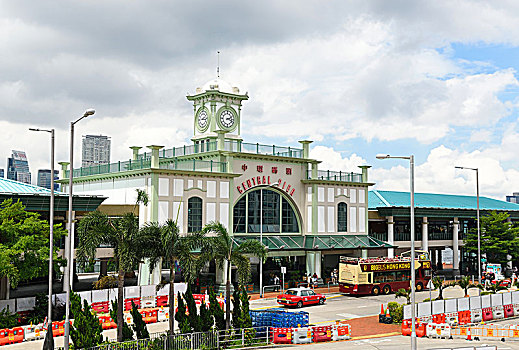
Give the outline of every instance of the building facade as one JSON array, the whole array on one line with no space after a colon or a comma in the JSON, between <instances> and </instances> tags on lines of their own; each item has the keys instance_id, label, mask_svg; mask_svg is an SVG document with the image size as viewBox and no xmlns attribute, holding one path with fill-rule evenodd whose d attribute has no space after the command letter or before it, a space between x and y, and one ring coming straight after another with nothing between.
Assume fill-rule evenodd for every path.
<instances>
[{"instance_id":1,"label":"building facade","mask_svg":"<svg viewBox=\"0 0 519 350\"><path fill-rule=\"evenodd\" d=\"M82 167L87 167L101 165L110 163L111 141L108 136L98 135L87 135L83 136L82 143Z\"/></svg>"},{"instance_id":2,"label":"building facade","mask_svg":"<svg viewBox=\"0 0 519 350\"><path fill-rule=\"evenodd\" d=\"M39 169L38 172L37 185L44 188L50 189L51 187L51 170L49 169ZM54 173L54 180L57 180L59 177L59 171L55 170ZM59 184L55 181L54 189L57 191L59 188Z\"/></svg>"},{"instance_id":3,"label":"building facade","mask_svg":"<svg viewBox=\"0 0 519 350\"><path fill-rule=\"evenodd\" d=\"M139 206L139 218L141 222L164 222L168 219L176 220L182 233L187 234L201 229L204 225L213 221L220 221L232 235L235 242L263 237L263 242L268 248L268 256L264 271L265 285L273 274L280 275L280 266L287 266L294 279L300 279L303 273L317 273L319 277L326 277L338 264L339 255L364 256L385 254L388 245L368 235L368 188L373 184L368 181L368 166L361 166L357 173L349 169L323 170L318 167L319 161L309 157L310 141L300 141L298 147L291 147L244 142L240 136L242 124L242 103L249 98L247 94L241 94L238 88L218 79L209 82L186 98L193 103L193 117L194 127L192 144L170 149L150 144L144 152L140 146L131 147L133 156L130 160L99 166L74 170L74 193L102 195L108 197L104 205L126 205L135 203L136 189L144 189L150 197L149 206ZM140 268L140 284L157 283L160 279L158 272L151 273L143 263ZM259 260L251 257L253 282L257 288ZM214 268L215 283L222 284L225 271ZM68 179L67 164L63 163L64 177ZM63 180L65 191L69 180Z\"/></svg>"},{"instance_id":4,"label":"building facade","mask_svg":"<svg viewBox=\"0 0 519 350\"><path fill-rule=\"evenodd\" d=\"M7 169L7 179L21 182L29 184L31 183L31 174L29 168L27 157L25 153L26 152L13 150L10 158L8 158Z\"/></svg>"},{"instance_id":5,"label":"building facade","mask_svg":"<svg viewBox=\"0 0 519 350\"><path fill-rule=\"evenodd\" d=\"M477 271L477 260L475 256L470 254L464 250L464 239L467 233L477 229L477 197L430 193L415 193L415 248L430 252L433 267L438 270L451 269L456 273L469 274ZM388 248L388 256L392 257L410 249L411 228L410 223L410 192L404 192L373 190L368 193L369 209L369 235L373 237L386 242L395 248ZM515 223L519 222L519 204L511 203L486 197L479 197L480 216L485 215L492 211L506 212L510 215L509 220Z\"/></svg>"}]
</instances>

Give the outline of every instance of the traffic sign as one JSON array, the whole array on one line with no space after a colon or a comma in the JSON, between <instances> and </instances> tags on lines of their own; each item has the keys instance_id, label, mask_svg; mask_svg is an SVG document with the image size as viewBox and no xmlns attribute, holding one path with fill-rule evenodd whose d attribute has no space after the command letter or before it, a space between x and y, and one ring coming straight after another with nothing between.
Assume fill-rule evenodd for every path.
<instances>
[{"instance_id":1,"label":"traffic sign","mask_svg":"<svg viewBox=\"0 0 519 350\"><path fill-rule=\"evenodd\" d=\"M282 265L281 269L281 273L284 274L286 273L286 267L283 267Z\"/></svg>"}]
</instances>

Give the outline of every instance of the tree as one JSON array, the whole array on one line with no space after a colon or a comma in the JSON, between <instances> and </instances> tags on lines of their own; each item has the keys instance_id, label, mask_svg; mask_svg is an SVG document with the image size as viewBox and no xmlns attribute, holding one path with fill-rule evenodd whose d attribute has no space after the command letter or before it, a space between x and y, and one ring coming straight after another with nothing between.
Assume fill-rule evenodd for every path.
<instances>
[{"instance_id":1,"label":"tree","mask_svg":"<svg viewBox=\"0 0 519 350\"><path fill-rule=\"evenodd\" d=\"M247 240L238 245L235 244L225 227L220 222L211 222L203 228L202 232L206 234L209 243L206 248L201 253L200 260L205 261L215 260L218 268L226 270L225 276L226 290L226 329L228 330L231 324L230 309L230 291L231 287L230 282L231 268L232 264L237 266L239 278L238 282L243 285L250 279L250 263L249 259L245 254L257 256L264 260L266 254L266 250L262 243L257 240Z\"/></svg>"},{"instance_id":2,"label":"tree","mask_svg":"<svg viewBox=\"0 0 519 350\"><path fill-rule=\"evenodd\" d=\"M395 293L395 298L403 297L406 298L407 304L410 304L411 294L411 289L407 290L403 288L399 288Z\"/></svg>"},{"instance_id":3,"label":"tree","mask_svg":"<svg viewBox=\"0 0 519 350\"><path fill-rule=\"evenodd\" d=\"M188 319L192 332L200 332L202 327L201 326L200 317L199 317L195 299L192 294L191 287L189 283L187 289L184 295L184 297L189 315L188 314Z\"/></svg>"},{"instance_id":4,"label":"tree","mask_svg":"<svg viewBox=\"0 0 519 350\"><path fill-rule=\"evenodd\" d=\"M214 319L214 325L217 330L221 330L225 329L226 325L225 321L224 312L220 306L220 305L216 297L216 294L213 289L209 289L209 304L210 302L209 309L210 313Z\"/></svg>"},{"instance_id":5,"label":"tree","mask_svg":"<svg viewBox=\"0 0 519 350\"><path fill-rule=\"evenodd\" d=\"M123 337L123 341L132 340L133 340L133 332L130 328L128 324L123 320L122 325ZM112 306L110 310L110 316L112 320L116 320L117 320L117 316L118 304L117 300L113 300L111 304ZM117 321L115 321L118 327L119 327L119 324L117 324Z\"/></svg>"},{"instance_id":6,"label":"tree","mask_svg":"<svg viewBox=\"0 0 519 350\"><path fill-rule=\"evenodd\" d=\"M459 286L464 290L464 296L466 297L470 296L468 294L468 289L473 288L477 288L477 285L472 283L469 276L464 276L459 280L455 283Z\"/></svg>"},{"instance_id":7,"label":"tree","mask_svg":"<svg viewBox=\"0 0 519 350\"><path fill-rule=\"evenodd\" d=\"M140 262L142 250L142 240L140 236L138 217L132 212L126 213L119 217L110 217L105 214L98 211L93 211L80 221L78 229L79 244L77 248L77 261L84 266L87 261L93 262L96 257L96 250L102 244L108 245L113 248L115 261L118 271L118 284L117 335L117 341L123 341L123 308L124 304L123 292L125 272L133 271L134 267ZM147 206L147 197L143 191L137 189L137 195L138 199L135 205L142 203Z\"/></svg>"},{"instance_id":8,"label":"tree","mask_svg":"<svg viewBox=\"0 0 519 350\"><path fill-rule=\"evenodd\" d=\"M184 303L184 301L179 291L178 294L177 298L178 302L178 312L175 313L175 319L178 323L179 329L180 329L180 333L190 333L191 331L191 327L189 323L188 317L186 314L186 307Z\"/></svg>"},{"instance_id":9,"label":"tree","mask_svg":"<svg viewBox=\"0 0 519 350\"><path fill-rule=\"evenodd\" d=\"M485 253L488 261L492 263L498 263L505 265L508 261L507 255L511 255L515 257L519 256L519 228L506 220L510 217L509 213L492 211L487 215L480 217L481 233L481 251ZM465 244L464 248L467 252L477 254L478 239L477 234L477 229L472 229L467 235L464 240Z\"/></svg>"},{"instance_id":10,"label":"tree","mask_svg":"<svg viewBox=\"0 0 519 350\"><path fill-rule=\"evenodd\" d=\"M192 251L202 246L204 241L203 235L199 233L193 233L186 236L181 236L176 222L172 220L168 220L162 225L155 223L149 223L142 227L140 236L142 241L143 250L141 254L149 259L150 270L154 269L156 265L162 258L169 262L170 268L169 313L171 317L169 319L169 325L170 333L174 334L174 321L175 317L174 298L175 261L178 260L187 275L194 276L200 268L200 266Z\"/></svg>"},{"instance_id":11,"label":"tree","mask_svg":"<svg viewBox=\"0 0 519 350\"><path fill-rule=\"evenodd\" d=\"M250 311L249 302L250 298L247 293L246 288L242 288L240 296L241 305L241 309L240 322L241 328L245 328L244 335L246 339L246 343L250 345L254 342L254 340L256 333L255 329L251 329L252 327L252 320L250 315Z\"/></svg>"},{"instance_id":12,"label":"tree","mask_svg":"<svg viewBox=\"0 0 519 350\"><path fill-rule=\"evenodd\" d=\"M138 310L137 306L135 305L133 301L132 302L132 308L130 312L132 316L133 322L132 328L136 335L137 339L148 339L150 336L145 323L142 318L142 316Z\"/></svg>"},{"instance_id":13,"label":"tree","mask_svg":"<svg viewBox=\"0 0 519 350\"><path fill-rule=\"evenodd\" d=\"M490 284L486 286L480 285L478 283L477 287L482 290L481 295L495 294L500 291L503 290L509 290L506 287L499 285L499 280L498 283L495 284L491 283Z\"/></svg>"},{"instance_id":14,"label":"tree","mask_svg":"<svg viewBox=\"0 0 519 350\"><path fill-rule=\"evenodd\" d=\"M234 289L232 301L233 306L232 311L232 325L234 329L238 329L242 328L241 321L241 308L240 289L239 287Z\"/></svg>"},{"instance_id":15,"label":"tree","mask_svg":"<svg viewBox=\"0 0 519 350\"><path fill-rule=\"evenodd\" d=\"M71 300L71 309L74 320L73 324L70 329L70 336L74 344L74 348L78 349L95 347L103 342L102 327L97 317L90 307L86 300L84 301L83 308L81 308L81 298L75 293L71 294L75 296Z\"/></svg>"},{"instance_id":16,"label":"tree","mask_svg":"<svg viewBox=\"0 0 519 350\"><path fill-rule=\"evenodd\" d=\"M455 285L454 283L445 283L445 282L441 277L437 276L435 278L434 276L431 280L435 289L438 289L439 293L437 300L443 300L443 290L446 288L451 287Z\"/></svg>"},{"instance_id":17,"label":"tree","mask_svg":"<svg viewBox=\"0 0 519 350\"><path fill-rule=\"evenodd\" d=\"M26 211L22 203L20 202L13 203L12 199L2 201L0 208L0 278L8 277L9 282L12 287L17 287L18 283L22 281L27 281L34 278L48 276L50 272L48 270L49 246L49 223L45 220L40 219L39 214ZM54 243L58 243L65 233L60 224L54 226ZM54 259L57 259L58 244L54 244ZM62 258L57 261L62 262Z\"/></svg>"},{"instance_id":18,"label":"tree","mask_svg":"<svg viewBox=\"0 0 519 350\"><path fill-rule=\"evenodd\" d=\"M214 322L210 311L207 307L205 302L202 302L200 306L200 313L199 318L200 316L200 321L201 331L204 332L210 331L213 326Z\"/></svg>"}]
</instances>

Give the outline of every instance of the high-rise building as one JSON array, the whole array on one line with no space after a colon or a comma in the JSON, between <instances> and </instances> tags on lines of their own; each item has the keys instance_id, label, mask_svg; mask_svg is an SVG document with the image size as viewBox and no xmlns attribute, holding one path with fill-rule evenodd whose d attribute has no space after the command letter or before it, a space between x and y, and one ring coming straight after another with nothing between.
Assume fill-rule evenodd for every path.
<instances>
[{"instance_id":1,"label":"high-rise building","mask_svg":"<svg viewBox=\"0 0 519 350\"><path fill-rule=\"evenodd\" d=\"M83 136L82 147L82 167L86 167L103 164L110 164L110 158L111 142L109 136L95 135L87 135Z\"/></svg>"},{"instance_id":2,"label":"high-rise building","mask_svg":"<svg viewBox=\"0 0 519 350\"><path fill-rule=\"evenodd\" d=\"M7 171L7 178L13 180L29 184L31 184L31 174L29 169L28 161L25 152L21 151L12 150L12 157L8 158Z\"/></svg>"},{"instance_id":3,"label":"high-rise building","mask_svg":"<svg viewBox=\"0 0 519 350\"><path fill-rule=\"evenodd\" d=\"M51 188L51 170L49 169L39 169L38 172L37 185L41 187L43 187L49 189ZM59 171L55 170L54 173L54 178L56 181L59 177ZM55 183L53 188L57 191L59 188L59 184Z\"/></svg>"},{"instance_id":4,"label":"high-rise building","mask_svg":"<svg viewBox=\"0 0 519 350\"><path fill-rule=\"evenodd\" d=\"M514 192L513 195L509 196L506 196L506 201L509 202L515 203L519 203L519 192Z\"/></svg>"}]
</instances>

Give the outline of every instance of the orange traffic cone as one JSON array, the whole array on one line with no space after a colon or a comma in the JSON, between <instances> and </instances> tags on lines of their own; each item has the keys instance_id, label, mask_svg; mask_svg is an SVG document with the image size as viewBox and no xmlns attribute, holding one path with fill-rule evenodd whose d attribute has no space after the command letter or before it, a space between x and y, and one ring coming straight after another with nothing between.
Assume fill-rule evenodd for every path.
<instances>
[{"instance_id":1,"label":"orange traffic cone","mask_svg":"<svg viewBox=\"0 0 519 350\"><path fill-rule=\"evenodd\" d=\"M465 340L469 341L472 341L472 339L470 331L470 327L468 327L467 330L467 339Z\"/></svg>"},{"instance_id":2,"label":"orange traffic cone","mask_svg":"<svg viewBox=\"0 0 519 350\"><path fill-rule=\"evenodd\" d=\"M386 310L386 316L387 318L392 317L390 315L389 308L389 306Z\"/></svg>"},{"instance_id":3,"label":"orange traffic cone","mask_svg":"<svg viewBox=\"0 0 519 350\"><path fill-rule=\"evenodd\" d=\"M380 314L384 315L385 312L384 311L383 304L381 304L381 310Z\"/></svg>"}]
</instances>

